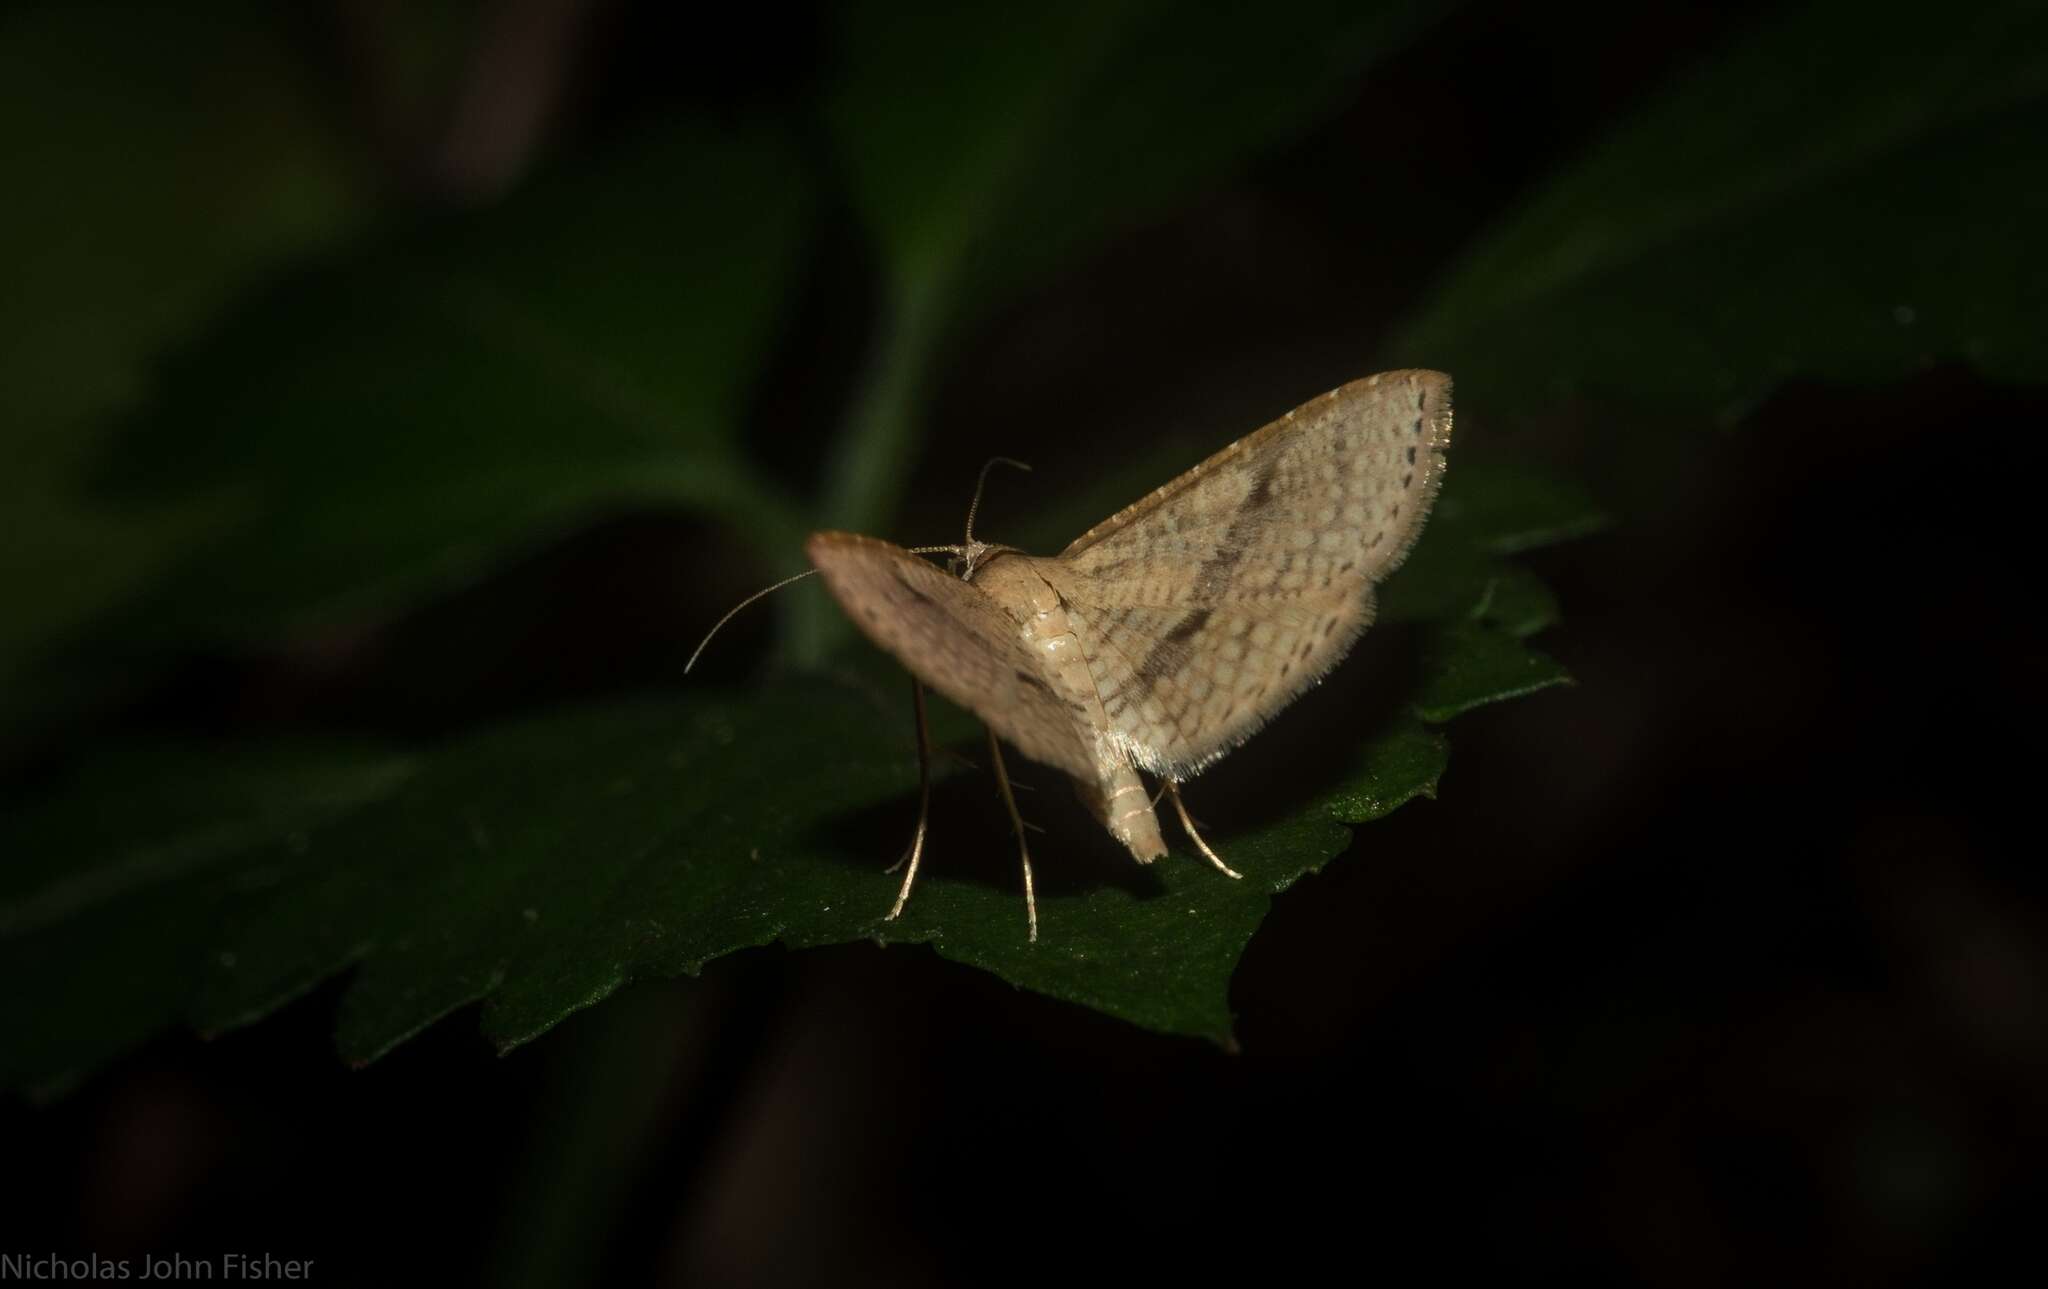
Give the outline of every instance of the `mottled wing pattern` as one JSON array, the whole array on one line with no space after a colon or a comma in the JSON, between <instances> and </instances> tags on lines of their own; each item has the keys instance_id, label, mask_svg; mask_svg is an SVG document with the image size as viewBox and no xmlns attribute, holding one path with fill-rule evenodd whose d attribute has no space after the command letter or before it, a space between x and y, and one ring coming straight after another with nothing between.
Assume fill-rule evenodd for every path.
<instances>
[{"instance_id":1,"label":"mottled wing pattern","mask_svg":"<svg viewBox=\"0 0 2048 1289\"><path fill-rule=\"evenodd\" d=\"M809 538L806 551L829 589L858 627L924 683L975 714L1028 757L1091 781L1098 771L1092 735L1085 736L1076 713L1057 693L1044 675L1040 661L1023 645L1017 621L974 586L890 543L846 532L818 532Z\"/></svg>"},{"instance_id":2,"label":"mottled wing pattern","mask_svg":"<svg viewBox=\"0 0 2048 1289\"><path fill-rule=\"evenodd\" d=\"M1440 484L1451 427L1451 384L1442 373L1405 369L1347 384L1246 437L1086 533L1057 558L1036 563L1060 593L1083 646L1115 740L1138 766L1184 779L1236 746L1340 661L1373 617L1373 586L1397 567L1417 538Z\"/></svg>"}]
</instances>

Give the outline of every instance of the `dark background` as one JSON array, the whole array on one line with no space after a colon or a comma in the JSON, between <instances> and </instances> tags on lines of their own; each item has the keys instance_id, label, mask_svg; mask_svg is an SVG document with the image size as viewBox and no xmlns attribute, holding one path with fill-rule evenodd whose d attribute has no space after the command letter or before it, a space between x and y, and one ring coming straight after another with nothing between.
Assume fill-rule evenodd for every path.
<instances>
[{"instance_id":1,"label":"dark background","mask_svg":"<svg viewBox=\"0 0 2048 1289\"><path fill-rule=\"evenodd\" d=\"M2044 1199L2048 976L2038 865L2025 859L2044 659L2029 535L2043 399L1942 363L1872 388L1793 379L1733 426L1623 453L1632 429L1557 411L1550 447L1599 489L1617 526L1531 558L1565 608L1545 642L1580 682L1458 721L1444 792L1363 831L1352 854L1278 902L1233 983L1240 1051L1158 1037L911 950L750 951L677 985L642 985L500 1061L458 1015L360 1072L335 1061L329 1039L339 982L262 1024L212 1040L167 1035L48 1106L5 1105L5 1249L110 1256L240 1249L316 1259L320 1282L933 1283L1226 1273L1398 1277L1470 1265L1677 1284L1752 1280L1955 1283L2033 1245ZM1471 236L1633 107L1760 17L1756 5L1540 17L1521 6L1479 3L1433 25L1311 130L1140 230L1119 236L962 335L949 352L898 539L949 540L971 475L991 450L1030 455L1040 473L993 496L984 527L1085 467L1102 420L1173 394L1192 374L1277 388L1339 354L1369 354ZM91 728L366 731L418 739L553 699L666 683L716 610L766 575L704 523L652 510L602 521L389 624L339 665L283 651L194 656ZM802 114L825 61L818 13L760 6L706 15L621 4L502 7L538 23L564 92L497 110L539 113L556 157L593 147L652 111ZM825 236L805 264L797 309L746 417L761 458L801 481L859 368L875 270L855 236ZM300 53L406 208L472 201L465 159L381 120L361 82L376 7L329 5L303 23ZM770 640L773 612L740 621L709 662L715 679L744 677ZM1369 162L1409 195L1361 236L1355 166ZM1284 773L1257 742L1216 772L1227 800ZM691 591L648 604L650 582Z\"/></svg>"}]
</instances>

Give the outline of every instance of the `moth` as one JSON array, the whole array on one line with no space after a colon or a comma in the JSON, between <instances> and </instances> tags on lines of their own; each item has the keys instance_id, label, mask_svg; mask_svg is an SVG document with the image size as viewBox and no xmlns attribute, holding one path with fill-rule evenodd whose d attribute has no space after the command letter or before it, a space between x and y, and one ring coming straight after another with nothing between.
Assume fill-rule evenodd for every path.
<instances>
[{"instance_id":1,"label":"moth","mask_svg":"<svg viewBox=\"0 0 2048 1289\"><path fill-rule=\"evenodd\" d=\"M980 717L988 728L993 769L1019 843L1030 940L1038 933L1030 854L1000 744L1071 777L1088 809L1140 864L1167 851L1144 774L1156 776L1196 849L1223 875L1239 877L1198 834L1180 793L1180 785L1245 741L1341 661L1374 618L1374 587L1400 565L1423 527L1443 477L1452 421L1450 378L1432 370L1400 370L1358 379L1294 409L1087 530L1056 556L1042 557L973 537L978 484L962 544L908 549L868 536L823 530L807 540L808 558L852 623L911 672L919 740L920 810L912 841L897 866L908 866L889 919L902 913L915 882L926 839L931 779L923 687L928 686ZM949 555L944 569L919 557Z\"/></svg>"}]
</instances>

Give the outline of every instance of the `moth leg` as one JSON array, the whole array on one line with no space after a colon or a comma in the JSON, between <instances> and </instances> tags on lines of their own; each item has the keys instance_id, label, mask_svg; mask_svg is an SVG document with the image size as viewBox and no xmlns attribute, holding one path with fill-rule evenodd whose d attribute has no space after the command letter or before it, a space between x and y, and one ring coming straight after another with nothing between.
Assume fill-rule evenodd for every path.
<instances>
[{"instance_id":1,"label":"moth leg","mask_svg":"<svg viewBox=\"0 0 2048 1289\"><path fill-rule=\"evenodd\" d=\"M1037 928L1033 872L1026 842L1026 826L1017 808L995 732L991 728L988 732L993 764L1000 791L1010 816L1019 844L1029 928L1028 940L1035 943Z\"/></svg>"},{"instance_id":2,"label":"moth leg","mask_svg":"<svg viewBox=\"0 0 2048 1289\"><path fill-rule=\"evenodd\" d=\"M1176 781L1168 777L1164 780L1167 792L1171 797L1181 822L1190 839L1215 868L1230 878L1241 879L1242 875L1228 867L1200 836L1184 804Z\"/></svg>"},{"instance_id":3,"label":"moth leg","mask_svg":"<svg viewBox=\"0 0 2048 1289\"><path fill-rule=\"evenodd\" d=\"M898 896L885 921L897 918L905 907L913 886L927 833L930 787L930 749L924 690L921 682L913 678L912 685L916 721L920 776L920 807L913 840L903 856L884 872L892 872L908 863L908 869Z\"/></svg>"}]
</instances>

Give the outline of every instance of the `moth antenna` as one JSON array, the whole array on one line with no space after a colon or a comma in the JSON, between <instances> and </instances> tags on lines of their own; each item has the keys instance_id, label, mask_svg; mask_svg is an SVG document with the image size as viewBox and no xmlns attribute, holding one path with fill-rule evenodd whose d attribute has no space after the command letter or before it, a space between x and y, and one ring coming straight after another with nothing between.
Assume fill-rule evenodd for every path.
<instances>
[{"instance_id":1,"label":"moth antenna","mask_svg":"<svg viewBox=\"0 0 2048 1289\"><path fill-rule=\"evenodd\" d=\"M690 656L684 668L684 675L688 674L701 654L721 628L744 608L772 593L816 573L818 569L810 569L781 580L748 596L726 613L707 633Z\"/></svg>"},{"instance_id":2,"label":"moth antenna","mask_svg":"<svg viewBox=\"0 0 2048 1289\"><path fill-rule=\"evenodd\" d=\"M965 544L969 546L974 545L972 528L990 469L997 464L1005 464L1031 473L1032 467L1026 463L1010 458L998 456L990 459L983 466L979 475L976 489L967 518Z\"/></svg>"},{"instance_id":3,"label":"moth antenna","mask_svg":"<svg viewBox=\"0 0 2048 1289\"><path fill-rule=\"evenodd\" d=\"M713 637L739 612L758 600L774 592L815 574L820 570L813 568L788 577L748 596L721 617L702 639L690 656L684 667L684 674L688 674ZM960 555L962 548L954 545L937 545L908 548L909 554L943 554Z\"/></svg>"}]
</instances>

